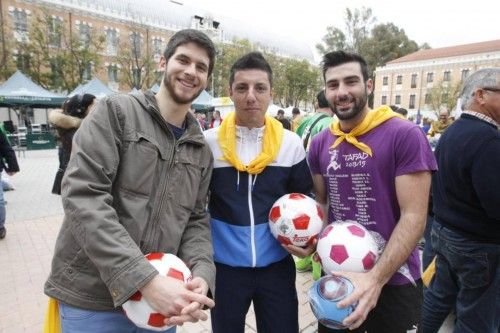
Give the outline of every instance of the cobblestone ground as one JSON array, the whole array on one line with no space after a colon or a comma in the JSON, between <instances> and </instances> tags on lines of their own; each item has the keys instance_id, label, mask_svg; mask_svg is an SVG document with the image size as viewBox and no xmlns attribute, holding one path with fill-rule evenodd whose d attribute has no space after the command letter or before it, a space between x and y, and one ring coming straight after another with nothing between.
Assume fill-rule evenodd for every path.
<instances>
[{"instance_id":1,"label":"cobblestone ground","mask_svg":"<svg viewBox=\"0 0 500 333\"><path fill-rule=\"evenodd\" d=\"M58 166L57 151L52 150L19 152L18 160L22 171L11 178L15 190L4 193L7 201L7 237L0 242L0 333L32 333L41 332L47 299L43 292L43 284L49 273L55 240L62 221L63 212L60 197L50 193L54 177ZM310 273L298 273L296 282L299 300L299 322L301 333L316 333L316 321L307 301L306 293L312 282ZM178 329L178 333L193 333L210 332L210 321L193 324L186 324ZM254 311L250 310L246 323L246 332L257 332ZM441 333L451 332L451 329L441 329Z\"/></svg>"}]
</instances>

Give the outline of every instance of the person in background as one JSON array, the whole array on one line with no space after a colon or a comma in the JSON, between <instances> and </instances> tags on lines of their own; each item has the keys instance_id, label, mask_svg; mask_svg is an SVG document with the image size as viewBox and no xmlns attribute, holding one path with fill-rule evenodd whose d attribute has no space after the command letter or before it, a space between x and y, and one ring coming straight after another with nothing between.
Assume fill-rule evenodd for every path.
<instances>
[{"instance_id":1,"label":"person in background","mask_svg":"<svg viewBox=\"0 0 500 333\"><path fill-rule=\"evenodd\" d=\"M215 297L216 305L211 312L213 333L243 333L245 329L245 318L251 303L254 307L258 332L275 332L298 333L298 302L295 281L296 272L293 259L288 251L297 254L305 250L291 246L282 246L272 235L268 225L269 211L276 200L287 193L309 193L312 187L311 177L300 138L292 132L285 130L279 121L265 114L272 99L272 87L273 79L271 67L260 52L251 52L238 59L231 67L229 81L231 98L234 102L235 112L229 113L220 127L204 132L206 140L214 155L215 165L210 187L209 209L211 216L211 226L214 248L214 260L217 267Z\"/></svg>"},{"instance_id":2,"label":"person in background","mask_svg":"<svg viewBox=\"0 0 500 333\"><path fill-rule=\"evenodd\" d=\"M408 112L405 108L399 107L395 105L390 105L390 108L395 112L401 115L405 118L407 118Z\"/></svg>"},{"instance_id":3,"label":"person in background","mask_svg":"<svg viewBox=\"0 0 500 333\"><path fill-rule=\"evenodd\" d=\"M453 123L453 119L450 118L447 110L441 110L439 113L439 120L435 121L431 123L431 126L427 134L431 138L436 136L438 137Z\"/></svg>"},{"instance_id":4,"label":"person in background","mask_svg":"<svg viewBox=\"0 0 500 333\"><path fill-rule=\"evenodd\" d=\"M61 193L61 182L71 155L72 143L73 137L80 125L82 120L86 117L94 104L96 97L91 94L85 94L83 95L77 94L65 101L62 109L58 109L52 110L49 114L48 120L55 128L57 132L57 137L60 142L59 151L59 166L52 189L52 193L60 195Z\"/></svg>"},{"instance_id":5,"label":"person in background","mask_svg":"<svg viewBox=\"0 0 500 333\"><path fill-rule=\"evenodd\" d=\"M208 319L203 307L213 307L214 301L207 296L209 289L214 291L215 273L208 215L206 208L209 183L213 166L213 157L196 120L189 111L192 102L205 88L214 66L215 48L209 37L195 29L184 29L177 32L170 38L158 67L164 72L159 91L155 94L151 91L112 95L102 98L74 135L71 158L63 180L62 198L65 215L56 243L51 272L44 288L45 294L58 301L63 333L104 332L114 333L131 332L151 332L137 327L124 315L121 305L139 291L153 309L166 317L165 324L174 325ZM193 279L185 284L178 279L160 274L144 255L153 252L171 253L184 261L191 270ZM176 332L173 327L166 332Z\"/></svg>"},{"instance_id":6,"label":"person in background","mask_svg":"<svg viewBox=\"0 0 500 333\"><path fill-rule=\"evenodd\" d=\"M367 62L358 54L339 51L326 53L323 59L323 75L325 82L325 96L339 121L335 121L328 130L322 131L313 138L308 154L317 202L328 207L328 221L354 220L372 232L382 252L372 269L365 273L341 272L326 272L345 277L354 284L354 292L338 303L339 308L357 304L355 310L342 322L349 329L342 331L329 329L320 324L318 332L379 332L390 333L413 332L419 323L422 298L422 287L419 251L416 246L424 231L432 170L436 170L436 162L426 138L418 126L406 120L386 105L370 111L367 101L373 89L373 82L368 76Z\"/></svg>"},{"instance_id":7,"label":"person in background","mask_svg":"<svg viewBox=\"0 0 500 333\"><path fill-rule=\"evenodd\" d=\"M428 119L430 118L424 117L422 122L423 124L422 128L423 132L427 135L429 130L430 130L431 125L431 121Z\"/></svg>"},{"instance_id":8,"label":"person in background","mask_svg":"<svg viewBox=\"0 0 500 333\"><path fill-rule=\"evenodd\" d=\"M214 128L219 127L223 120L222 118L219 110L215 110L213 113L209 128Z\"/></svg>"},{"instance_id":9,"label":"person in background","mask_svg":"<svg viewBox=\"0 0 500 333\"><path fill-rule=\"evenodd\" d=\"M432 178L434 220L431 233L431 241L436 254L436 269L435 274L424 294L421 333L437 333L448 314L454 310L456 314L454 332L467 332L498 333L500 328L500 136L500 68L482 68L469 76L464 80L461 98L463 111L459 119L446 129L439 140L435 152L439 168Z\"/></svg>"},{"instance_id":10,"label":"person in background","mask_svg":"<svg viewBox=\"0 0 500 333\"><path fill-rule=\"evenodd\" d=\"M301 138L307 155L311 141L313 137L323 130L329 127L334 120L333 113L327 100L326 99L324 90L321 90L316 97L316 110L315 114L304 119L296 132ZM296 267L297 271L302 272L312 270L313 278L315 280L319 279L321 275L321 267L319 263L314 260L314 255L311 254L301 259L296 260Z\"/></svg>"},{"instance_id":11,"label":"person in background","mask_svg":"<svg viewBox=\"0 0 500 333\"><path fill-rule=\"evenodd\" d=\"M280 109L277 112L277 114L276 119L282 123L284 129L291 130L291 124L289 120L287 119L286 119L284 110Z\"/></svg>"},{"instance_id":12,"label":"person in background","mask_svg":"<svg viewBox=\"0 0 500 333\"><path fill-rule=\"evenodd\" d=\"M297 107L294 107L292 110L292 115L291 130L294 132L296 132L304 118L300 111Z\"/></svg>"},{"instance_id":13,"label":"person in background","mask_svg":"<svg viewBox=\"0 0 500 333\"><path fill-rule=\"evenodd\" d=\"M12 176L18 172L19 172L19 168L16 156L14 151L10 145L6 135L2 133L0 136L0 173L5 170L8 175ZM5 225L6 217L6 212L3 186L0 186L0 240L6 238L6 229Z\"/></svg>"},{"instance_id":14,"label":"person in background","mask_svg":"<svg viewBox=\"0 0 500 333\"><path fill-rule=\"evenodd\" d=\"M329 105L327 99L326 101L324 90L321 90L316 97L316 104L315 106L316 110L315 114L311 116L304 119L298 128L296 132L302 139L304 147L307 153L311 141L314 136L326 128L328 128L334 119L332 110Z\"/></svg>"}]
</instances>

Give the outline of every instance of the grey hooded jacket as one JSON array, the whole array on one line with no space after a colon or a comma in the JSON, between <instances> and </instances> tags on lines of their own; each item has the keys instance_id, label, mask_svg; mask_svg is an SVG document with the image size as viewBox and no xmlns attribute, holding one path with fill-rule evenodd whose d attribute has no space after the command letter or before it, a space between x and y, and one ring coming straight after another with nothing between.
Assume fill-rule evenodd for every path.
<instances>
[{"instance_id":1,"label":"grey hooded jacket","mask_svg":"<svg viewBox=\"0 0 500 333\"><path fill-rule=\"evenodd\" d=\"M208 213L206 209L207 193L213 166L212 154L205 141L195 118L189 112L186 118L187 130L177 141L160 113L153 94L139 92L127 95L115 95L102 99L90 115L85 118L74 138L72 156L64 177L62 195L65 217L56 243L51 273L45 285L45 291L47 295L73 306L93 310L109 310L121 305L140 288L147 284L158 272L144 257L144 253L163 252L175 254L187 264L194 276L202 277L208 284L213 294L215 275Z\"/></svg>"}]
</instances>

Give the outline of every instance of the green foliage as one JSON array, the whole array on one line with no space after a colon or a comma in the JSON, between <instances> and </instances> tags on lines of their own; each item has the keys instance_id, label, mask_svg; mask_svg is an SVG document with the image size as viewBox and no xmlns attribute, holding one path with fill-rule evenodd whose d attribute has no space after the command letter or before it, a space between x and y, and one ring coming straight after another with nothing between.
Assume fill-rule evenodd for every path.
<instances>
[{"instance_id":1,"label":"green foliage","mask_svg":"<svg viewBox=\"0 0 500 333\"><path fill-rule=\"evenodd\" d=\"M71 91L78 85L94 73L100 62L100 53L103 49L104 37L91 30L87 44L74 34L70 34L71 29L66 29L63 23L55 22L53 17L47 11L43 11L40 15L35 15L30 24L28 35L29 42L17 42L17 67L43 87L47 89L65 91ZM87 72L91 68L91 73Z\"/></svg>"},{"instance_id":2,"label":"green foliage","mask_svg":"<svg viewBox=\"0 0 500 333\"><path fill-rule=\"evenodd\" d=\"M387 23L385 24L378 24L371 30L370 37L364 39L360 46L359 52L365 59L368 65L369 73L373 73L377 66L381 66L392 60L399 58L403 56L414 52L418 50L418 44L408 38L403 29L401 29L392 23Z\"/></svg>"},{"instance_id":3,"label":"green foliage","mask_svg":"<svg viewBox=\"0 0 500 333\"><path fill-rule=\"evenodd\" d=\"M155 70L157 63L153 57L153 47L150 41L148 29L138 24L134 26L129 26L130 32L130 38L121 39L118 47L118 51L115 58L117 63L121 65L120 72L119 81L130 88L143 89L148 89L158 80L155 76ZM146 34L144 38L140 37L142 33ZM137 36L136 40L131 36Z\"/></svg>"},{"instance_id":4,"label":"green foliage","mask_svg":"<svg viewBox=\"0 0 500 333\"><path fill-rule=\"evenodd\" d=\"M273 83L274 101L282 106L297 106L301 102L309 103L314 101L315 96L320 86L320 78L319 69L304 60L286 58L267 52L259 45L252 44L247 40L235 40L230 44L218 44L216 61L209 88L214 96L229 96L229 81L230 69L233 63L239 58L248 52L257 50L261 51L273 70Z\"/></svg>"},{"instance_id":5,"label":"green foliage","mask_svg":"<svg viewBox=\"0 0 500 333\"><path fill-rule=\"evenodd\" d=\"M13 49L11 39L6 38L6 28L7 22L5 22L2 11L0 13L0 81L3 81L7 79L14 73L15 69L15 65L12 60L12 56L9 50Z\"/></svg>"},{"instance_id":6,"label":"green foliage","mask_svg":"<svg viewBox=\"0 0 500 333\"><path fill-rule=\"evenodd\" d=\"M457 100L460 94L462 87L462 82L458 82L454 84L450 84L449 82L445 82L441 81L435 83L431 90L429 91L430 97L430 103L429 105L438 118L439 116L439 112L442 108L446 108L447 111L453 110L456 106Z\"/></svg>"},{"instance_id":7,"label":"green foliage","mask_svg":"<svg viewBox=\"0 0 500 333\"><path fill-rule=\"evenodd\" d=\"M390 61L416 51L419 49L418 45L407 37L403 29L399 28L392 23L379 24L372 27L376 20L370 8L361 7L363 8L352 10L346 7L345 20L345 27L344 31L336 27L331 26L327 28L327 32L323 39L323 43L316 46L321 55L331 51L340 50L352 51L359 54L364 57L368 64L369 69L369 73L373 78L373 72L377 66L381 66ZM425 43L422 47L429 47Z\"/></svg>"}]
</instances>

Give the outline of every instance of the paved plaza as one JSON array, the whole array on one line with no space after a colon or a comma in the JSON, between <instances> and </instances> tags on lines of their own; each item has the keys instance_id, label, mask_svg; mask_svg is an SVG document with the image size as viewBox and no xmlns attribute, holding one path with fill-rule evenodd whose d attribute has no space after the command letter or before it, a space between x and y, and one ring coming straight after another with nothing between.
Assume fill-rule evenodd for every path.
<instances>
[{"instance_id":1,"label":"paved plaza","mask_svg":"<svg viewBox=\"0 0 500 333\"><path fill-rule=\"evenodd\" d=\"M7 236L0 244L0 333L43 332L43 319L48 298L43 293L43 285L50 271L50 266L55 240L62 221L63 210L60 197L51 193L52 184L58 165L57 150L23 151L18 158L21 171L10 179L16 190L5 192L7 215ZM316 322L306 299L306 292L312 281L309 273L299 273L297 277L297 285L299 292L301 332L316 332ZM189 333L210 332L210 321L193 324L189 323L178 329L178 333ZM247 317L246 332L256 332L254 314L252 310Z\"/></svg>"},{"instance_id":2,"label":"paved plaza","mask_svg":"<svg viewBox=\"0 0 500 333\"><path fill-rule=\"evenodd\" d=\"M63 211L60 197L51 193L52 184L58 165L57 150L48 150L20 152L18 159L21 171L11 179L16 190L5 192L7 215L7 237L0 241L0 333L43 332L43 319L48 298L43 293L43 285L49 273L51 260L56 237L62 222ZM316 321L307 301L306 293L312 282L311 273L298 273L296 281L299 299L299 321L301 333L309 333L316 332ZM178 328L177 333L189 333L210 332L210 321L194 324L190 323ZM251 310L247 317L246 332L257 332L254 314ZM443 333L450 332L450 328L439 331Z\"/></svg>"}]
</instances>

